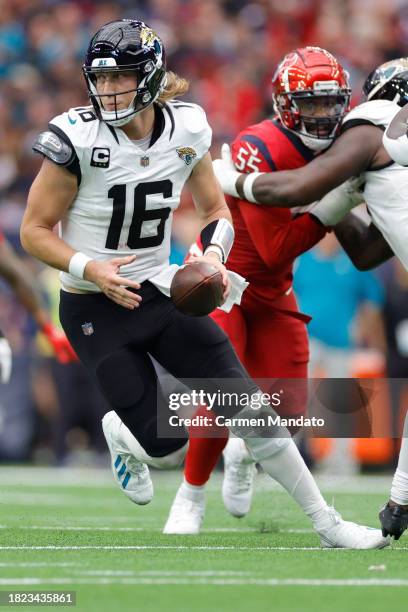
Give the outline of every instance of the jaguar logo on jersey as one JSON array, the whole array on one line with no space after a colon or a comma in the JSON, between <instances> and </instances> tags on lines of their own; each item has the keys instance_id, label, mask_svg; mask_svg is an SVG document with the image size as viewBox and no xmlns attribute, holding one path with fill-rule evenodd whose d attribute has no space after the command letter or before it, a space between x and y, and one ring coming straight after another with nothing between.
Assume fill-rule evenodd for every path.
<instances>
[{"instance_id":1,"label":"jaguar logo on jersey","mask_svg":"<svg viewBox=\"0 0 408 612\"><path fill-rule=\"evenodd\" d=\"M83 324L82 323L81 327L84 335L89 336L93 334L94 332L94 328L92 323L91 322L87 322Z\"/></svg>"},{"instance_id":2,"label":"jaguar logo on jersey","mask_svg":"<svg viewBox=\"0 0 408 612\"><path fill-rule=\"evenodd\" d=\"M110 161L110 148L103 148L93 147L90 165L94 167L103 168L108 168Z\"/></svg>"},{"instance_id":3,"label":"jaguar logo on jersey","mask_svg":"<svg viewBox=\"0 0 408 612\"><path fill-rule=\"evenodd\" d=\"M180 147L176 149L176 150L180 159L182 159L186 164L187 165L191 165L192 161L197 157L197 153L196 152L193 148L189 147Z\"/></svg>"}]
</instances>

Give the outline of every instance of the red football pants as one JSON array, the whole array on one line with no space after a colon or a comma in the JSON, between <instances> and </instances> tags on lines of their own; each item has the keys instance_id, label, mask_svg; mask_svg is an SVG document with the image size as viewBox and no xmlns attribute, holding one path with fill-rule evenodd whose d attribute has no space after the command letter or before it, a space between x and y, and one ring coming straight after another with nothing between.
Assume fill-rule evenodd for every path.
<instances>
[{"instance_id":1,"label":"red football pants","mask_svg":"<svg viewBox=\"0 0 408 612\"><path fill-rule=\"evenodd\" d=\"M272 301L264 299L251 286L244 294L241 306L234 306L229 314L217 309L211 316L226 333L245 367L252 378L307 378L307 367L309 356L306 322L310 319L299 313L295 297L292 292L288 295L284 295ZM185 461L185 479L191 484L200 486L206 483L228 440L228 428L215 426L214 437L199 438L200 433L190 427L190 442ZM297 416L303 413L307 404L307 392L305 384L302 389L295 391L296 399L292 404L274 408L282 416ZM198 414L209 414L202 407ZM263 388L264 392L270 392L269 388Z\"/></svg>"}]
</instances>

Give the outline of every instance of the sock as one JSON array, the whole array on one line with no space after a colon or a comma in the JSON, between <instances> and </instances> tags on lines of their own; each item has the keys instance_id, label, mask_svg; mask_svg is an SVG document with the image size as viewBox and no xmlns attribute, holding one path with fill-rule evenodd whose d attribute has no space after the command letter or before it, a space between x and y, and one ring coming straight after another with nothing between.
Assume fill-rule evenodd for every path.
<instances>
[{"instance_id":1,"label":"sock","mask_svg":"<svg viewBox=\"0 0 408 612\"><path fill-rule=\"evenodd\" d=\"M199 502L203 499L205 490L205 485L199 486L188 483L185 478L179 489L179 493L184 497L190 500L195 502Z\"/></svg>"},{"instance_id":2,"label":"sock","mask_svg":"<svg viewBox=\"0 0 408 612\"><path fill-rule=\"evenodd\" d=\"M184 473L186 482L191 485L200 486L204 485L208 480L213 470L217 463L222 452L228 441L228 428L214 425L203 428L193 426L189 428L189 447L185 459L185 469ZM215 418L215 414L204 407L200 407L194 416L206 416ZM200 438L196 436L202 435L204 429L207 436L211 434L215 437Z\"/></svg>"},{"instance_id":3,"label":"sock","mask_svg":"<svg viewBox=\"0 0 408 612\"><path fill-rule=\"evenodd\" d=\"M398 466L394 475L392 483L390 499L400 505L408 505L408 429L408 411L405 418L403 435L398 462Z\"/></svg>"},{"instance_id":4,"label":"sock","mask_svg":"<svg viewBox=\"0 0 408 612\"><path fill-rule=\"evenodd\" d=\"M314 527L318 530L323 528L328 525L328 507L326 502L322 496L312 475L308 469L294 441L290 439L290 443L277 453L268 458L260 460L260 463L264 470L275 480L281 484L304 511L308 517L309 516L313 522Z\"/></svg>"},{"instance_id":5,"label":"sock","mask_svg":"<svg viewBox=\"0 0 408 612\"><path fill-rule=\"evenodd\" d=\"M394 502L398 504L403 506L408 505L408 473L401 470L398 467L394 475L392 483L391 490L390 499Z\"/></svg>"}]
</instances>

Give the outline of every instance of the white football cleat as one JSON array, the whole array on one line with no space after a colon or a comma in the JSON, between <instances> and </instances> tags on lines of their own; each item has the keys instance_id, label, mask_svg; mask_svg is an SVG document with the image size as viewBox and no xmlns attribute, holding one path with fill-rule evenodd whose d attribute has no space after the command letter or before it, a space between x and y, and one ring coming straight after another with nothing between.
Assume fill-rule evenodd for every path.
<instances>
[{"instance_id":1,"label":"white football cleat","mask_svg":"<svg viewBox=\"0 0 408 612\"><path fill-rule=\"evenodd\" d=\"M341 516L334 508L330 507L328 513L329 522L326 528L317 530L323 548L339 548L362 549L380 549L390 545L390 538L382 536L381 530L357 524L353 522L343 520Z\"/></svg>"},{"instance_id":2,"label":"white football cleat","mask_svg":"<svg viewBox=\"0 0 408 612\"><path fill-rule=\"evenodd\" d=\"M113 476L118 485L126 496L133 502L139 505L144 505L149 503L153 497L153 486L147 465L136 459L129 449L121 434L121 429L125 427L121 420L114 411L107 412L102 420L102 427L110 451Z\"/></svg>"},{"instance_id":3,"label":"white football cleat","mask_svg":"<svg viewBox=\"0 0 408 612\"><path fill-rule=\"evenodd\" d=\"M193 498L186 489L183 483L179 488L170 510L169 516L163 530L164 534L194 535L199 534L205 511L205 499L203 490Z\"/></svg>"},{"instance_id":4,"label":"white football cleat","mask_svg":"<svg viewBox=\"0 0 408 612\"><path fill-rule=\"evenodd\" d=\"M222 488L222 493L224 504L229 513L236 517L243 517L249 512L252 500L253 486L253 482L256 469L255 464L248 451L243 440L239 438L230 437L228 442L223 452L224 460L224 476Z\"/></svg>"}]
</instances>

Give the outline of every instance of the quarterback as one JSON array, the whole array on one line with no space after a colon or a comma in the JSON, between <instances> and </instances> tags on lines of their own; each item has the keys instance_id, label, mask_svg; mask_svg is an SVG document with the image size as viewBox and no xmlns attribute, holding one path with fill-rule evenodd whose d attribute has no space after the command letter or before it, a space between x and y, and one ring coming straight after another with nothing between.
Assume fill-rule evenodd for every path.
<instances>
[{"instance_id":1,"label":"quarterback","mask_svg":"<svg viewBox=\"0 0 408 612\"><path fill-rule=\"evenodd\" d=\"M367 268L377 264L395 254L408 270L408 170L399 164L408 162L406 140L406 122L407 112L405 106L408 100L408 61L404 58L384 63L370 74L364 85L366 101L355 108L345 117L342 126L342 133L329 150L311 162L306 173L303 168L287 172L269 173L255 172L248 176L237 172L225 149L224 160L214 162L218 178L225 192L237 196L245 195L246 199L256 204L290 207L309 204L351 177L361 174L364 185L364 196L372 221L365 229L358 221L352 231L355 242L355 254L362 252L362 267ZM398 467L394 476L390 500L379 513L384 535L389 534L398 539L408 525L408 417L406 417ZM340 228L339 241L347 232Z\"/></svg>"},{"instance_id":2,"label":"quarterback","mask_svg":"<svg viewBox=\"0 0 408 612\"><path fill-rule=\"evenodd\" d=\"M173 210L177 208L184 183L189 186L204 227L201 234L204 255L200 258L217 266L223 275L226 300L230 289L225 263L231 249L234 235L230 214L212 169L210 153L211 132L202 108L173 99L185 91L185 82L166 70L163 44L155 32L138 20L123 20L107 23L91 38L83 69L92 106L72 109L51 120L47 131L40 135L34 148L44 156L44 162L31 188L21 230L22 244L29 253L61 271L60 317L62 325L80 359L96 379L112 410L103 418L103 428L111 454L113 474L123 491L134 503L145 504L152 500L153 488L147 464L164 469L181 464L187 445L187 433L181 424L176 438L169 425L170 409L157 391L157 376L149 354L175 378L199 379L206 393L214 392L214 379L231 379L237 393L259 394L259 390L240 363L225 333L208 317L192 318L179 313L167 295L172 270L168 261ZM389 544L380 532L344 521L325 503L286 428L271 428L269 438L250 437L250 431L232 427L234 434L248 438L248 449L268 474L286 486L313 521L324 547L378 548ZM226 413L219 404L213 407L215 414L246 417L248 410L234 406ZM52 229L60 222L59 236Z\"/></svg>"}]
</instances>

